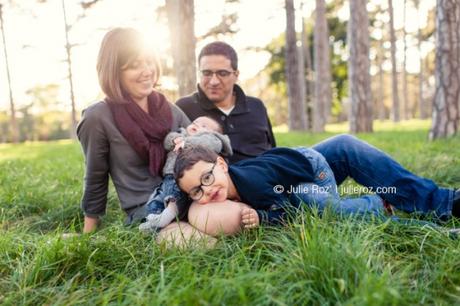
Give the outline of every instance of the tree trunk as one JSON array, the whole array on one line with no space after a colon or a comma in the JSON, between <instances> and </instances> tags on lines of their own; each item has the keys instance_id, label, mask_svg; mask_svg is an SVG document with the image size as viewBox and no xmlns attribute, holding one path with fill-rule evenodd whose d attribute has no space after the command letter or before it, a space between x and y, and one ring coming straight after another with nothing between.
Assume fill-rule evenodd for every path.
<instances>
[{"instance_id":1,"label":"tree trunk","mask_svg":"<svg viewBox=\"0 0 460 306\"><path fill-rule=\"evenodd\" d=\"M407 0L403 0L403 26L402 30L403 34L403 68L402 75L403 81L402 79L403 89L403 118L406 120L410 119L409 118L409 107L408 94L407 73L406 69L407 67L407 43L406 38L407 34L405 29L406 21L406 4Z\"/></svg>"},{"instance_id":2,"label":"tree trunk","mask_svg":"<svg viewBox=\"0 0 460 306\"><path fill-rule=\"evenodd\" d=\"M324 0L316 0L316 16L314 38L314 58L316 78L315 83L315 100L313 111L313 132L322 132L329 116L330 112L332 95L331 92L331 71L330 62L329 35L326 17L326 8Z\"/></svg>"},{"instance_id":3,"label":"tree trunk","mask_svg":"<svg viewBox=\"0 0 460 306\"><path fill-rule=\"evenodd\" d=\"M305 24L306 20L303 20L302 25L302 47L305 66L305 76L306 82L305 80L306 90L306 120L308 124L308 130L310 130L312 121L313 121L312 116L310 111L314 100L314 83L311 54L309 43L309 35L306 31Z\"/></svg>"},{"instance_id":4,"label":"tree trunk","mask_svg":"<svg viewBox=\"0 0 460 306\"><path fill-rule=\"evenodd\" d=\"M166 5L169 29L171 37L171 48L173 57L174 65L178 87L179 95L182 96L188 95L196 90L196 57L195 53L196 43L196 39L194 29L194 0L167 0Z\"/></svg>"},{"instance_id":5,"label":"tree trunk","mask_svg":"<svg viewBox=\"0 0 460 306\"><path fill-rule=\"evenodd\" d=\"M392 97L393 101L392 110L392 118L394 122L400 122L400 107L399 103L398 82L397 78L396 55L396 43L394 25L393 9L392 0L389 0L389 4L390 26L390 33L391 51L392 73Z\"/></svg>"},{"instance_id":6,"label":"tree trunk","mask_svg":"<svg viewBox=\"0 0 460 306\"><path fill-rule=\"evenodd\" d=\"M378 72L378 98L377 102L378 112L378 119L382 121L385 119L385 114L384 95L385 91L384 78L384 74L383 65L384 59L383 38L382 41L380 45L377 58L379 71Z\"/></svg>"},{"instance_id":7,"label":"tree trunk","mask_svg":"<svg viewBox=\"0 0 460 306\"><path fill-rule=\"evenodd\" d=\"M305 86L304 77L299 70L299 61L302 62L299 57L302 56L302 52L298 52L295 28L295 12L293 2L293 0L285 0L286 10L286 75L288 91L288 102L289 124L289 130L306 130L307 126L305 108Z\"/></svg>"},{"instance_id":8,"label":"tree trunk","mask_svg":"<svg viewBox=\"0 0 460 306\"><path fill-rule=\"evenodd\" d=\"M429 113L427 104L424 98L423 94L424 72L423 74L424 61L422 55L422 50L421 46L422 42L422 29L420 23L420 17L421 13L420 8L420 0L415 0L415 4L418 14L418 21L417 40L418 40L417 44L420 61L419 80L418 106L419 106L420 118L423 119L427 119Z\"/></svg>"},{"instance_id":9,"label":"tree trunk","mask_svg":"<svg viewBox=\"0 0 460 306\"><path fill-rule=\"evenodd\" d=\"M66 52L66 59L68 71L68 77L70 89L71 109L71 127L69 133L70 138L76 138L76 125L77 127L76 111L74 91L73 82L72 66L71 55L71 46L69 42L69 36L68 38L69 30L69 26L67 20L65 5L64 0L61 1L62 5L63 13L65 29L65 33L66 45L65 44Z\"/></svg>"},{"instance_id":10,"label":"tree trunk","mask_svg":"<svg viewBox=\"0 0 460 306\"><path fill-rule=\"evenodd\" d=\"M305 68L305 63L303 46L301 45L297 46L298 58L298 68L299 82L301 82L300 90L303 90L303 98L300 98L304 101L303 104L304 118L305 122L305 126L304 130L309 130L308 116L307 107L308 103L307 102L307 86ZM300 40L300 44L303 41L301 40Z\"/></svg>"},{"instance_id":11,"label":"tree trunk","mask_svg":"<svg viewBox=\"0 0 460 306\"><path fill-rule=\"evenodd\" d=\"M372 100L371 95L369 50L370 46L369 37L369 25L368 14L366 8L367 0L350 0L350 18L348 26L348 43L350 51L348 72L349 74L349 93L351 101L350 124L350 130L352 133L363 132L372 132L373 114Z\"/></svg>"},{"instance_id":12,"label":"tree trunk","mask_svg":"<svg viewBox=\"0 0 460 306\"><path fill-rule=\"evenodd\" d=\"M381 121L385 120L386 116L385 103L385 72L383 68L384 63L386 58L385 53L385 46L384 48L385 40L385 34L384 36L386 24L382 22L379 28L382 32L382 37L378 42L377 46L377 56L376 58L378 70L377 101L376 105L377 109L376 119L378 119ZM380 5L379 9L379 13L384 13Z\"/></svg>"},{"instance_id":13,"label":"tree trunk","mask_svg":"<svg viewBox=\"0 0 460 306\"><path fill-rule=\"evenodd\" d=\"M10 73L9 68L9 63L7 51L7 47L4 27L3 14L3 6L0 2L0 21L2 36L4 50L5 62L7 77L9 93L11 117L10 116L11 134L11 141L16 144L19 140L19 133L17 121L16 116L16 112L15 107L12 90Z\"/></svg>"},{"instance_id":14,"label":"tree trunk","mask_svg":"<svg viewBox=\"0 0 460 306\"><path fill-rule=\"evenodd\" d=\"M430 139L441 138L454 135L457 133L460 116L459 112L460 94L460 3L456 0L438 0L436 10L436 59L435 84L436 88L433 106L432 123L432 127L429 134Z\"/></svg>"}]
</instances>

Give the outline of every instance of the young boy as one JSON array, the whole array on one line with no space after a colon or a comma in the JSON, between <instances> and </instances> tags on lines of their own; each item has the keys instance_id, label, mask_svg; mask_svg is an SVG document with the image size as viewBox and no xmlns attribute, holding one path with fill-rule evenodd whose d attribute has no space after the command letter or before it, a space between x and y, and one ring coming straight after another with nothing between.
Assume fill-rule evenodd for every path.
<instances>
[{"instance_id":1,"label":"young boy","mask_svg":"<svg viewBox=\"0 0 460 306\"><path fill-rule=\"evenodd\" d=\"M243 208L240 223L242 227L249 228L255 227L262 223L275 224L282 222L289 207L296 208L303 202L311 206L316 206L321 212L329 204L335 212L346 214L354 214L371 213L377 215L385 215L384 202L378 195L367 195L356 198L341 199L338 193L334 175L323 156L314 150L306 148L291 149L287 148L277 148L270 150L255 158L242 161L230 166L216 153L202 146L187 147L180 152L177 158L174 170L174 174L179 187L193 200L199 204L207 204L213 202L222 202L228 199L245 203L251 207ZM229 217L224 216L222 221L230 223L236 222ZM205 229L198 227L203 231L213 234ZM188 220L193 224L194 220Z\"/></svg>"},{"instance_id":2,"label":"young boy","mask_svg":"<svg viewBox=\"0 0 460 306\"><path fill-rule=\"evenodd\" d=\"M144 232L153 232L168 225L178 214L181 218L186 212L186 208L189 201L180 191L174 179L173 171L177 156L179 150L192 146L200 145L205 146L214 152L227 156L232 155L232 150L228 136L222 134L222 128L218 122L208 117L203 116L194 120L186 129L182 128L177 132L171 132L165 137L164 144L165 149L168 151L167 158L163 171L163 181L161 185L154 190L147 203L147 222L140 224L139 229Z\"/></svg>"}]
</instances>

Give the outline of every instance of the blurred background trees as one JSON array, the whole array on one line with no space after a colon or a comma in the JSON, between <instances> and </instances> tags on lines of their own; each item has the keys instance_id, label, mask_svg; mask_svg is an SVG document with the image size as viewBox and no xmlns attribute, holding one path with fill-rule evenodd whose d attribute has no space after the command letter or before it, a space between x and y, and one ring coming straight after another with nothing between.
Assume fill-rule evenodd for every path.
<instances>
[{"instance_id":1,"label":"blurred background trees","mask_svg":"<svg viewBox=\"0 0 460 306\"><path fill-rule=\"evenodd\" d=\"M8 91L9 96L10 116L10 122L9 120L10 127L11 142L15 143L19 141L19 133L16 116L16 108L12 91L12 88L10 72L10 63L8 59L8 49L7 45L6 32L4 27L3 12L3 5L4 4L0 3L0 24L2 37L4 56L7 81Z\"/></svg>"},{"instance_id":2,"label":"blurred background trees","mask_svg":"<svg viewBox=\"0 0 460 306\"><path fill-rule=\"evenodd\" d=\"M287 86L288 100L288 125L290 130L307 130L308 124L306 114L306 92L305 79L304 62L302 50L297 46L298 39L295 27L295 15L294 0L285 0L286 22L286 29L285 34L286 38L285 61L286 65L285 70Z\"/></svg>"},{"instance_id":3,"label":"blurred background trees","mask_svg":"<svg viewBox=\"0 0 460 306\"><path fill-rule=\"evenodd\" d=\"M457 134L459 121L460 87L459 51L460 47L460 3L455 0L406 0L402 1L382 0L278 0L257 3L246 0L223 0L217 1L199 0L131 1L129 11L121 12L111 21L104 22L103 13L108 14L118 4L105 0L92 0L69 2L61 0L42 0L28 1L0 0L2 32L0 118L0 142L59 139L73 135L74 126L82 109L103 96L97 89L94 66L98 43L106 31L112 26L132 26L146 30L148 40L152 41L159 52L164 68L160 88L172 101L195 90L197 80L196 55L204 44L214 40L224 40L234 46L240 56L240 83L247 93L261 98L267 106L273 125L292 130L324 131L326 124L348 121L351 132L372 131L372 120L399 120L433 118L430 139ZM43 69L37 61L31 63L29 69L42 69L44 75L54 74L56 79L36 78L29 87L19 89L17 82L29 77L18 70L19 64L27 62L27 57L19 58L18 52L25 55L39 52L40 40L30 34L37 22L53 16L62 24L65 8L66 16L60 44L45 47L58 63L55 68ZM31 21L26 25L28 36L17 31L20 17ZM242 19L246 16L263 17L264 22L244 23ZM269 37L264 44L259 43L259 36ZM86 79L91 79L94 86L88 87Z\"/></svg>"},{"instance_id":4,"label":"blurred background trees","mask_svg":"<svg viewBox=\"0 0 460 306\"><path fill-rule=\"evenodd\" d=\"M433 121L429 136L432 139L449 136L456 134L458 130L460 111L459 113L460 103L460 3L456 0L438 0L436 8L437 13L436 18L436 47L435 95L433 109Z\"/></svg>"},{"instance_id":5,"label":"blurred background trees","mask_svg":"<svg viewBox=\"0 0 460 306\"><path fill-rule=\"evenodd\" d=\"M179 96L184 96L196 91L196 57L195 53L196 45L196 40L194 28L194 0L166 0L166 7L168 23L171 39L171 48L176 79L178 86L178 92Z\"/></svg>"},{"instance_id":6,"label":"blurred background trees","mask_svg":"<svg viewBox=\"0 0 460 306\"><path fill-rule=\"evenodd\" d=\"M314 80L315 90L313 101L313 118L312 130L315 132L322 132L328 120L330 112L332 95L331 94L331 73L330 56L329 35L329 31L326 16L326 5L324 0L316 0L314 35L314 54L315 62L314 70L316 73L316 79Z\"/></svg>"},{"instance_id":7,"label":"blurred background trees","mask_svg":"<svg viewBox=\"0 0 460 306\"><path fill-rule=\"evenodd\" d=\"M373 114L373 105L370 80L370 62L369 55L370 51L369 34L369 24L366 0L350 0L350 18L348 24L348 33L347 31L349 50L349 63L348 67L349 83L349 97L351 105L351 109L349 118L350 124L350 130L352 133L363 132L372 132Z\"/></svg>"}]
</instances>

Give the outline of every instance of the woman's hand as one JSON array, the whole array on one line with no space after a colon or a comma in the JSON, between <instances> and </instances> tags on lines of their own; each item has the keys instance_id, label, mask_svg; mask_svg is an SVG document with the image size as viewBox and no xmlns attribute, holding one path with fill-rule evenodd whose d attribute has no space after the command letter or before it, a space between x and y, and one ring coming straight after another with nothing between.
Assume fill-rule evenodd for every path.
<instances>
[{"instance_id":1,"label":"woman's hand","mask_svg":"<svg viewBox=\"0 0 460 306\"><path fill-rule=\"evenodd\" d=\"M89 233L95 231L100 223L99 218L95 218L86 216L84 218L84 224L83 233Z\"/></svg>"},{"instance_id":2,"label":"woman's hand","mask_svg":"<svg viewBox=\"0 0 460 306\"><path fill-rule=\"evenodd\" d=\"M100 223L99 218L94 218L86 216L85 215L84 220L83 234L88 233L90 233L96 230L99 224ZM63 239L68 239L80 236L82 234L78 233L66 233L62 234L62 236Z\"/></svg>"}]
</instances>

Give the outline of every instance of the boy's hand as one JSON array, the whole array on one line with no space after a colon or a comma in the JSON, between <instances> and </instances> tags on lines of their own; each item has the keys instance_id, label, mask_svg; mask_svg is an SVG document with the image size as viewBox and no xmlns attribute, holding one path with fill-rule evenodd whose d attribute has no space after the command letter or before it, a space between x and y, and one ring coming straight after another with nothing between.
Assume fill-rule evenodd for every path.
<instances>
[{"instance_id":1,"label":"boy's hand","mask_svg":"<svg viewBox=\"0 0 460 306\"><path fill-rule=\"evenodd\" d=\"M243 208L242 211L242 222L243 228L247 229L259 227L260 223L259 217L255 209L250 208Z\"/></svg>"}]
</instances>

